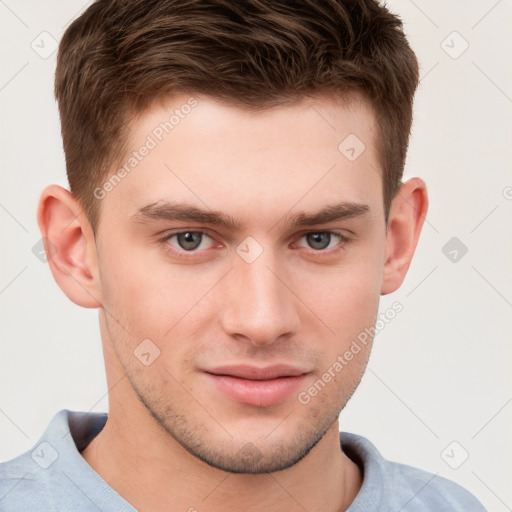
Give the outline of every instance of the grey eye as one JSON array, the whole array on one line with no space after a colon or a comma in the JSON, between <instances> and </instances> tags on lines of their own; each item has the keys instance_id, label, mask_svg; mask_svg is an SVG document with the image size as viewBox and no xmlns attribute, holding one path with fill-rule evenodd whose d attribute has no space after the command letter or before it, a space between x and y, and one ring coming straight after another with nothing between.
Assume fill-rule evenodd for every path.
<instances>
[{"instance_id":1,"label":"grey eye","mask_svg":"<svg viewBox=\"0 0 512 512\"><path fill-rule=\"evenodd\" d=\"M308 244L315 249L324 249L328 247L330 243L331 239L331 233L325 232L321 232L319 233L310 233L306 235Z\"/></svg>"},{"instance_id":2,"label":"grey eye","mask_svg":"<svg viewBox=\"0 0 512 512\"><path fill-rule=\"evenodd\" d=\"M185 233L180 233L176 235L177 241L180 247L185 250L193 250L197 248L201 244L202 238L202 233L198 232L183 232Z\"/></svg>"}]
</instances>

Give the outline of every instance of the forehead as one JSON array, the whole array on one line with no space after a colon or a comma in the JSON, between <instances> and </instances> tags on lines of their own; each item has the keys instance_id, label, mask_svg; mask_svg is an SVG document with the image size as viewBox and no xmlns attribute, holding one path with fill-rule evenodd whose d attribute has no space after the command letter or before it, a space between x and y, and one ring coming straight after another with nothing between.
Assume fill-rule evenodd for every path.
<instances>
[{"instance_id":1,"label":"forehead","mask_svg":"<svg viewBox=\"0 0 512 512\"><path fill-rule=\"evenodd\" d=\"M237 108L204 96L183 94L155 105L133 120L126 145L127 150L121 162L111 170L105 182L112 182L102 204L102 209L126 219L145 206L164 201L193 203L199 207L235 214L241 219L246 214L262 218L261 214L282 216L284 209L317 210L326 204L334 204L342 201L371 204L382 201L381 173L377 155L375 118L369 104L358 97L335 99L331 97L316 97L259 111Z\"/></svg>"}]
</instances>

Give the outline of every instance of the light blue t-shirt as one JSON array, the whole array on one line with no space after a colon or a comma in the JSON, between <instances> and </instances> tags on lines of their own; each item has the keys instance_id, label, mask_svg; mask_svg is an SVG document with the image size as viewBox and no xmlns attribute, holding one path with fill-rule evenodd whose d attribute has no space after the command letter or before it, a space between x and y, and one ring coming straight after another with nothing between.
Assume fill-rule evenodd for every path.
<instances>
[{"instance_id":1,"label":"light blue t-shirt","mask_svg":"<svg viewBox=\"0 0 512 512\"><path fill-rule=\"evenodd\" d=\"M107 413L86 413L63 410L56 414L34 448L11 460L0 464L0 512L131 512L136 510L101 478L87 463L80 453L103 428L107 419ZM444 512L486 512L478 500L462 487L449 480L409 466L385 460L371 442L360 436L341 432L340 441L343 451L362 468L364 478L362 487L347 512Z\"/></svg>"}]
</instances>

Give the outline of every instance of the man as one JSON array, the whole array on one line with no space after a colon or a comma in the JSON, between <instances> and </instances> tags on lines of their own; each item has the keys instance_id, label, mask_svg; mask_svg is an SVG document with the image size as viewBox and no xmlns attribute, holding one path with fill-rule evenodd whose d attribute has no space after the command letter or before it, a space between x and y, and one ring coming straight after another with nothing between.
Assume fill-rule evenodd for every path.
<instances>
[{"instance_id":1,"label":"man","mask_svg":"<svg viewBox=\"0 0 512 512\"><path fill-rule=\"evenodd\" d=\"M97 1L67 29L60 45L55 88L60 110L70 192L54 184L43 191L37 214L53 276L69 298L82 307L98 308L109 392L109 415L60 411L32 450L0 466L0 510L29 510L260 511L485 510L471 494L452 482L411 467L386 461L368 439L339 431L338 416L361 380L370 353L374 331L380 295L392 293L401 285L413 255L427 210L427 192L422 179L401 180L412 118L412 102L418 79L418 63L404 36L399 19L373 0L308 2L200 0L189 1Z\"/></svg>"}]
</instances>

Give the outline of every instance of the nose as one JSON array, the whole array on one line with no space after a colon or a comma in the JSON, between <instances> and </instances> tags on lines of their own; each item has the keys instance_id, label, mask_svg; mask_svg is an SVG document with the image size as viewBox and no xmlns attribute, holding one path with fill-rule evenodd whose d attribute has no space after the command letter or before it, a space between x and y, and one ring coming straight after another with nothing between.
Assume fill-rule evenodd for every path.
<instances>
[{"instance_id":1,"label":"nose","mask_svg":"<svg viewBox=\"0 0 512 512\"><path fill-rule=\"evenodd\" d=\"M300 318L298 308L300 302L290 287L286 274L281 267L277 266L275 258L267 255L269 251L265 251L256 261L249 263L239 258L235 261L234 267L227 278L227 298L222 316L222 322L225 332L232 336L245 339L256 345L269 345L281 338L297 332L300 324Z\"/></svg>"}]
</instances>

